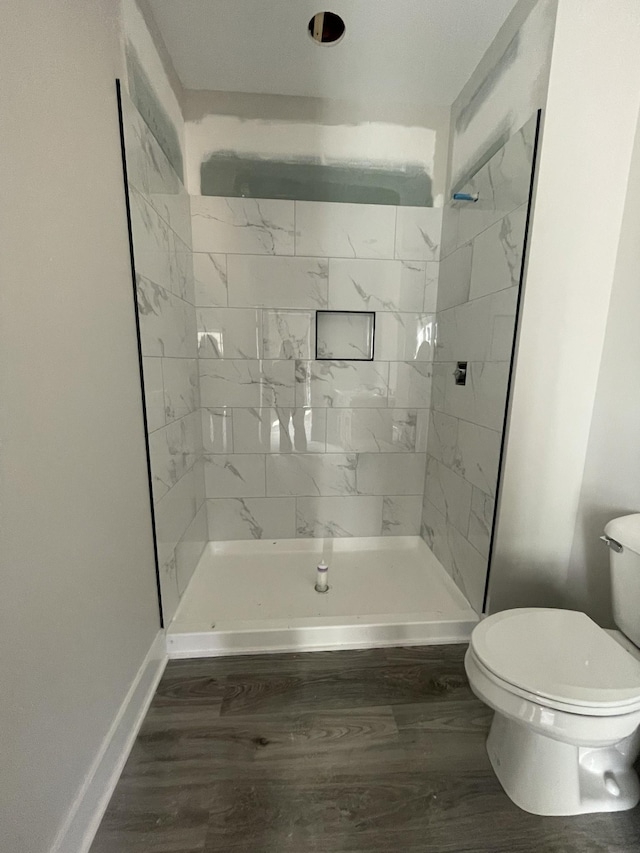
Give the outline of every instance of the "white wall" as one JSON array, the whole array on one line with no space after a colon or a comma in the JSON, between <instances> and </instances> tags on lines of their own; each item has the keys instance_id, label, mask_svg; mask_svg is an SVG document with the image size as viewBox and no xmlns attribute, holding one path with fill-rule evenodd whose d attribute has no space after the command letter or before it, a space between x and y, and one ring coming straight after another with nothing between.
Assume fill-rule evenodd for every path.
<instances>
[{"instance_id":1,"label":"white wall","mask_svg":"<svg viewBox=\"0 0 640 853\"><path fill-rule=\"evenodd\" d=\"M568 576L568 590L572 605L584 610L603 624L612 624L610 593L609 552L599 538L607 520L640 510L640 350L638 323L640 316L640 122L636 133L631 174L628 188L598 381Z\"/></svg>"},{"instance_id":2,"label":"white wall","mask_svg":"<svg viewBox=\"0 0 640 853\"><path fill-rule=\"evenodd\" d=\"M452 106L449 162L450 186L456 190L470 177L545 103L557 0L520 0Z\"/></svg>"},{"instance_id":3,"label":"white wall","mask_svg":"<svg viewBox=\"0 0 640 853\"><path fill-rule=\"evenodd\" d=\"M573 604L567 583L596 394L640 102L640 8L635 0L619 0L614 5L603 0L559 0L520 335L490 591L492 611L518 605Z\"/></svg>"},{"instance_id":4,"label":"white wall","mask_svg":"<svg viewBox=\"0 0 640 853\"><path fill-rule=\"evenodd\" d=\"M114 5L110 0L68 0L53 5L45 0L6 0L3 6L0 58L2 81L0 250L1 264L0 356L1 522L0 737L1 744L0 819L3 851L47 852L159 627L129 256L114 82L121 69Z\"/></svg>"}]
</instances>

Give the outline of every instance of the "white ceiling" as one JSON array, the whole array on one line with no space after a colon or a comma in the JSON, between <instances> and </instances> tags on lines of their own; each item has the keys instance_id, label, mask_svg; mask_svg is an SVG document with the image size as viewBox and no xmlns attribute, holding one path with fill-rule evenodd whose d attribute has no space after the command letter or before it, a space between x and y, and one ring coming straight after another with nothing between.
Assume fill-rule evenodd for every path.
<instances>
[{"instance_id":1,"label":"white ceiling","mask_svg":"<svg viewBox=\"0 0 640 853\"><path fill-rule=\"evenodd\" d=\"M396 102L434 106L451 105L518 0L148 0L184 88L307 96L350 100ZM346 24L346 36L335 46L322 46L313 42L306 28L311 17L318 11L332 11L342 16Z\"/></svg>"}]
</instances>

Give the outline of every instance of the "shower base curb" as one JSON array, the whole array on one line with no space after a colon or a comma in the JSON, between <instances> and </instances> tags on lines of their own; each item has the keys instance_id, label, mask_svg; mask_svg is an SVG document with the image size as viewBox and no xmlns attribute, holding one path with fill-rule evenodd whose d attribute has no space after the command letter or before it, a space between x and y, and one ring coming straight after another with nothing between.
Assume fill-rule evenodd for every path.
<instances>
[{"instance_id":1,"label":"shower base curb","mask_svg":"<svg viewBox=\"0 0 640 853\"><path fill-rule=\"evenodd\" d=\"M237 624L226 627L222 624L214 630L197 632L181 631L177 624L167 633L167 652L170 659L265 653L327 651L345 649L360 649L390 646L447 644L468 642L472 631L478 621L477 615L470 610L467 620L438 621L439 614L421 613L417 620L415 614L407 614L404 620L402 615L395 615L393 623L385 621L345 624L344 618L339 624L306 624L267 625L244 628Z\"/></svg>"},{"instance_id":2,"label":"shower base curb","mask_svg":"<svg viewBox=\"0 0 640 853\"><path fill-rule=\"evenodd\" d=\"M167 652L170 658L183 658L283 652L302 652L467 642L479 617L422 539L410 536L331 539L270 540L210 542L205 549L167 633ZM317 580L316 565L322 561L329 566L328 595L318 595L314 588Z\"/></svg>"}]
</instances>

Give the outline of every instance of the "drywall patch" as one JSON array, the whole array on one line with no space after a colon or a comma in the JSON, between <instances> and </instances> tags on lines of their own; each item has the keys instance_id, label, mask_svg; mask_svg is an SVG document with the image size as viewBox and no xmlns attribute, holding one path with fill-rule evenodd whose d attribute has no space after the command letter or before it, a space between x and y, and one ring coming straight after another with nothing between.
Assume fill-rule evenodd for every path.
<instances>
[{"instance_id":1,"label":"drywall patch","mask_svg":"<svg viewBox=\"0 0 640 853\"><path fill-rule=\"evenodd\" d=\"M200 121L188 121L185 126L187 188L192 195L204 194L201 187L201 168L212 156L230 152L239 157L284 163L319 163L327 165L345 165L384 171L401 171L409 166L417 166L435 182L434 174L438 128L403 126L381 122L366 122L356 125L326 125L320 122L275 121L244 119L234 116L209 114Z\"/></svg>"},{"instance_id":2,"label":"drywall patch","mask_svg":"<svg viewBox=\"0 0 640 853\"><path fill-rule=\"evenodd\" d=\"M504 146L514 133L514 121L512 115L508 114L496 127L493 134L484 142L481 148L474 153L470 159L471 164L456 180L451 189L452 193L459 190Z\"/></svg>"},{"instance_id":3,"label":"drywall patch","mask_svg":"<svg viewBox=\"0 0 640 853\"><path fill-rule=\"evenodd\" d=\"M201 195L342 202L411 206L433 206L432 178L421 164L390 167L358 162L325 163L319 158L300 158L293 160L266 159L256 155L240 156L232 151L219 151L210 155L201 163L200 172Z\"/></svg>"},{"instance_id":4,"label":"drywall patch","mask_svg":"<svg viewBox=\"0 0 640 853\"><path fill-rule=\"evenodd\" d=\"M173 123L161 104L147 75L143 69L135 49L131 43L127 42L125 50L128 80L129 95L151 131L172 166L180 178L184 180L184 170L182 152L178 133Z\"/></svg>"},{"instance_id":5,"label":"drywall patch","mask_svg":"<svg viewBox=\"0 0 640 853\"><path fill-rule=\"evenodd\" d=\"M499 46L491 47L487 54L489 65L484 61L454 104L452 110L452 133L450 152L450 187L455 189L463 185L467 177L478 170L517 128L521 127L536 110L543 107L545 103L557 7L557 0L539 0L515 32Z\"/></svg>"},{"instance_id":6,"label":"drywall patch","mask_svg":"<svg viewBox=\"0 0 640 853\"><path fill-rule=\"evenodd\" d=\"M511 41L497 63L472 94L466 106L462 109L455 122L456 132L460 133L466 130L473 118L489 97L507 71L515 62L519 53L520 33L518 32Z\"/></svg>"}]
</instances>

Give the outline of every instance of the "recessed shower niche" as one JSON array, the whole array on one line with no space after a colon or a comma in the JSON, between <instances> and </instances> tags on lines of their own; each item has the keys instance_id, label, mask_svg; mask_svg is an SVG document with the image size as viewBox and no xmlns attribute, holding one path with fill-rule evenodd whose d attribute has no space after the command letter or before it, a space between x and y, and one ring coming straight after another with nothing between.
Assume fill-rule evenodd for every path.
<instances>
[{"instance_id":1,"label":"recessed shower niche","mask_svg":"<svg viewBox=\"0 0 640 853\"><path fill-rule=\"evenodd\" d=\"M372 361L374 356L375 320L375 312L319 311L316 314L316 360L343 360Z\"/></svg>"}]
</instances>

